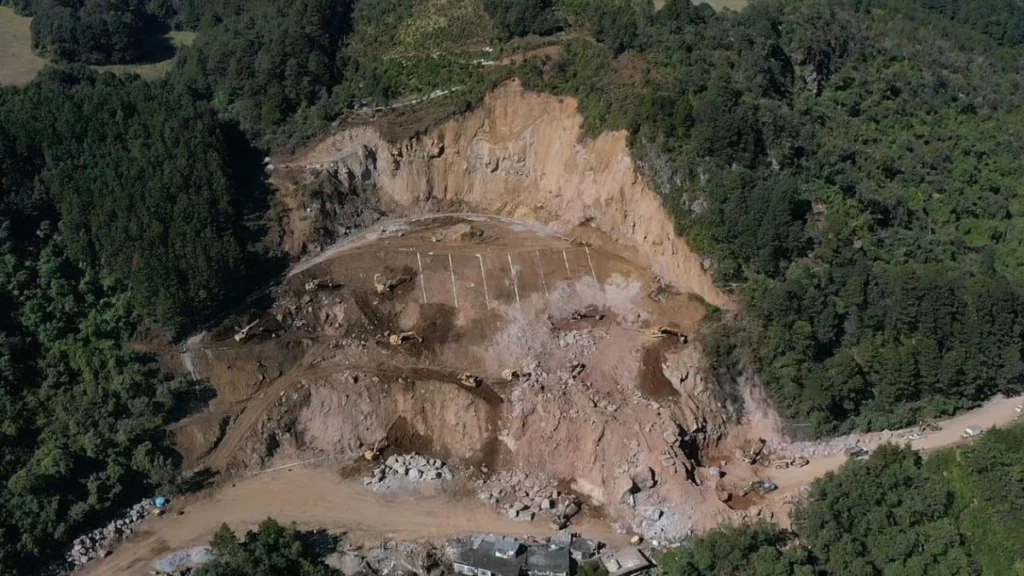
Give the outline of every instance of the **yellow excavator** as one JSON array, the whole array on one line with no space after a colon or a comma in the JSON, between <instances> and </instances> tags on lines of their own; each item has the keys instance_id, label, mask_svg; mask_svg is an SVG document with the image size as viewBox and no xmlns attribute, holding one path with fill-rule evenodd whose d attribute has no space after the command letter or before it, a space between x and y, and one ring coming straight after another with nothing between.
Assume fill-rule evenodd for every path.
<instances>
[{"instance_id":1,"label":"yellow excavator","mask_svg":"<svg viewBox=\"0 0 1024 576\"><path fill-rule=\"evenodd\" d=\"M397 347L406 342L411 341L416 341L422 343L423 339L415 332L405 332L397 334L393 334L389 336L389 343L393 346Z\"/></svg>"},{"instance_id":2,"label":"yellow excavator","mask_svg":"<svg viewBox=\"0 0 1024 576\"><path fill-rule=\"evenodd\" d=\"M377 293L382 295L390 292L411 279L409 276L400 276L388 279L381 274L375 274L373 280L375 289Z\"/></svg>"},{"instance_id":3,"label":"yellow excavator","mask_svg":"<svg viewBox=\"0 0 1024 576\"><path fill-rule=\"evenodd\" d=\"M650 329L650 336L657 338L674 337L680 339L685 344L689 338L678 329L668 326L660 325Z\"/></svg>"}]
</instances>

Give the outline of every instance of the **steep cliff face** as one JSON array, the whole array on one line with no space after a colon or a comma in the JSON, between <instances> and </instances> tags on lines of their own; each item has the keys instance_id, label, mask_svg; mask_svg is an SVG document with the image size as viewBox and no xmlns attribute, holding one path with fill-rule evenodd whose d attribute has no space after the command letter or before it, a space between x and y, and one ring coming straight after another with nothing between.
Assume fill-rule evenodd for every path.
<instances>
[{"instance_id":1,"label":"steep cliff face","mask_svg":"<svg viewBox=\"0 0 1024 576\"><path fill-rule=\"evenodd\" d=\"M491 92L476 111L451 120L430 134L399 142L386 142L374 127L359 127L335 133L299 155L277 162L285 175L294 175L296 169L306 170L306 179L318 178L325 171L344 185L354 188L375 186L382 208L393 214L465 210L543 223L563 232L586 238L588 230L597 230L614 239L626 251L682 291L691 292L713 305L732 309L732 300L716 286L684 239L677 236L672 220L655 192L637 170L624 132L605 133L593 140L584 139L576 100L526 91L517 81L509 81Z\"/></svg>"}]
</instances>

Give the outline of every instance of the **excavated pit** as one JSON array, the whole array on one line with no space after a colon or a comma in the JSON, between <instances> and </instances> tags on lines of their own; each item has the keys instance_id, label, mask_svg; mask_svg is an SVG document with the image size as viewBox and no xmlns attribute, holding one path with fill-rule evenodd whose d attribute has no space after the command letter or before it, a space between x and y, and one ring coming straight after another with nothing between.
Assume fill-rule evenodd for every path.
<instances>
[{"instance_id":1,"label":"excavated pit","mask_svg":"<svg viewBox=\"0 0 1024 576\"><path fill-rule=\"evenodd\" d=\"M723 444L740 410L706 369L699 345L650 333L652 326L673 325L690 335L698 331L709 306L732 307L675 230L658 198L635 169L623 133L606 134L593 141L583 140L575 102L526 92L513 81L491 92L479 110L445 124L432 133L396 143L385 142L372 127L353 128L331 136L294 157L276 159L273 179L283 198L281 243L297 257L306 256L275 293L272 309L253 312L264 321L243 343L231 338L244 319L190 340L181 357L193 377L208 379L220 394L208 411L176 427L188 465L229 472L258 469L278 461L323 454L344 461L358 459L366 449L383 446L395 453L417 452L488 472L519 469L553 478L644 533L678 539L699 525L700 510L720 504L697 472L703 451L727 452ZM659 481L637 492L630 473L649 468ZM657 527L635 511L653 507L673 510ZM374 287L377 276L406 279L381 295ZM390 336L407 332L416 336L396 347ZM328 281L329 288L306 290L309 281ZM478 378L479 387L463 381L466 373ZM508 382L507 369L524 375ZM336 202L363 203L342 208Z\"/></svg>"}]
</instances>

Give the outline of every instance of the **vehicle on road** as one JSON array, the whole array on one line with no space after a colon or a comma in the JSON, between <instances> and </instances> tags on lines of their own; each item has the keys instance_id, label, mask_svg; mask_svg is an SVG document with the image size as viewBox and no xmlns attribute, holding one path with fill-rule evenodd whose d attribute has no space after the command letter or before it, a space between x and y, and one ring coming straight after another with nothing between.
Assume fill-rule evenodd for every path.
<instances>
[{"instance_id":1,"label":"vehicle on road","mask_svg":"<svg viewBox=\"0 0 1024 576\"><path fill-rule=\"evenodd\" d=\"M976 437L981 435L985 431L982 427L977 425L973 425L967 427L961 434L961 438L966 439Z\"/></svg>"}]
</instances>

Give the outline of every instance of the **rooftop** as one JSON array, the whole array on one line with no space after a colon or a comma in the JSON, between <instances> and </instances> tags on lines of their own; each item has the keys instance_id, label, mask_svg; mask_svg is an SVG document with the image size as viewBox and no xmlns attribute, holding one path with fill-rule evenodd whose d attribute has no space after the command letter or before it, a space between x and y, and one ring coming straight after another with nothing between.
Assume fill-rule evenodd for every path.
<instances>
[{"instance_id":1,"label":"rooftop","mask_svg":"<svg viewBox=\"0 0 1024 576\"><path fill-rule=\"evenodd\" d=\"M541 545L536 545L527 547L526 560L526 571L535 572L570 573L570 556L569 549L564 547L549 547Z\"/></svg>"}]
</instances>

